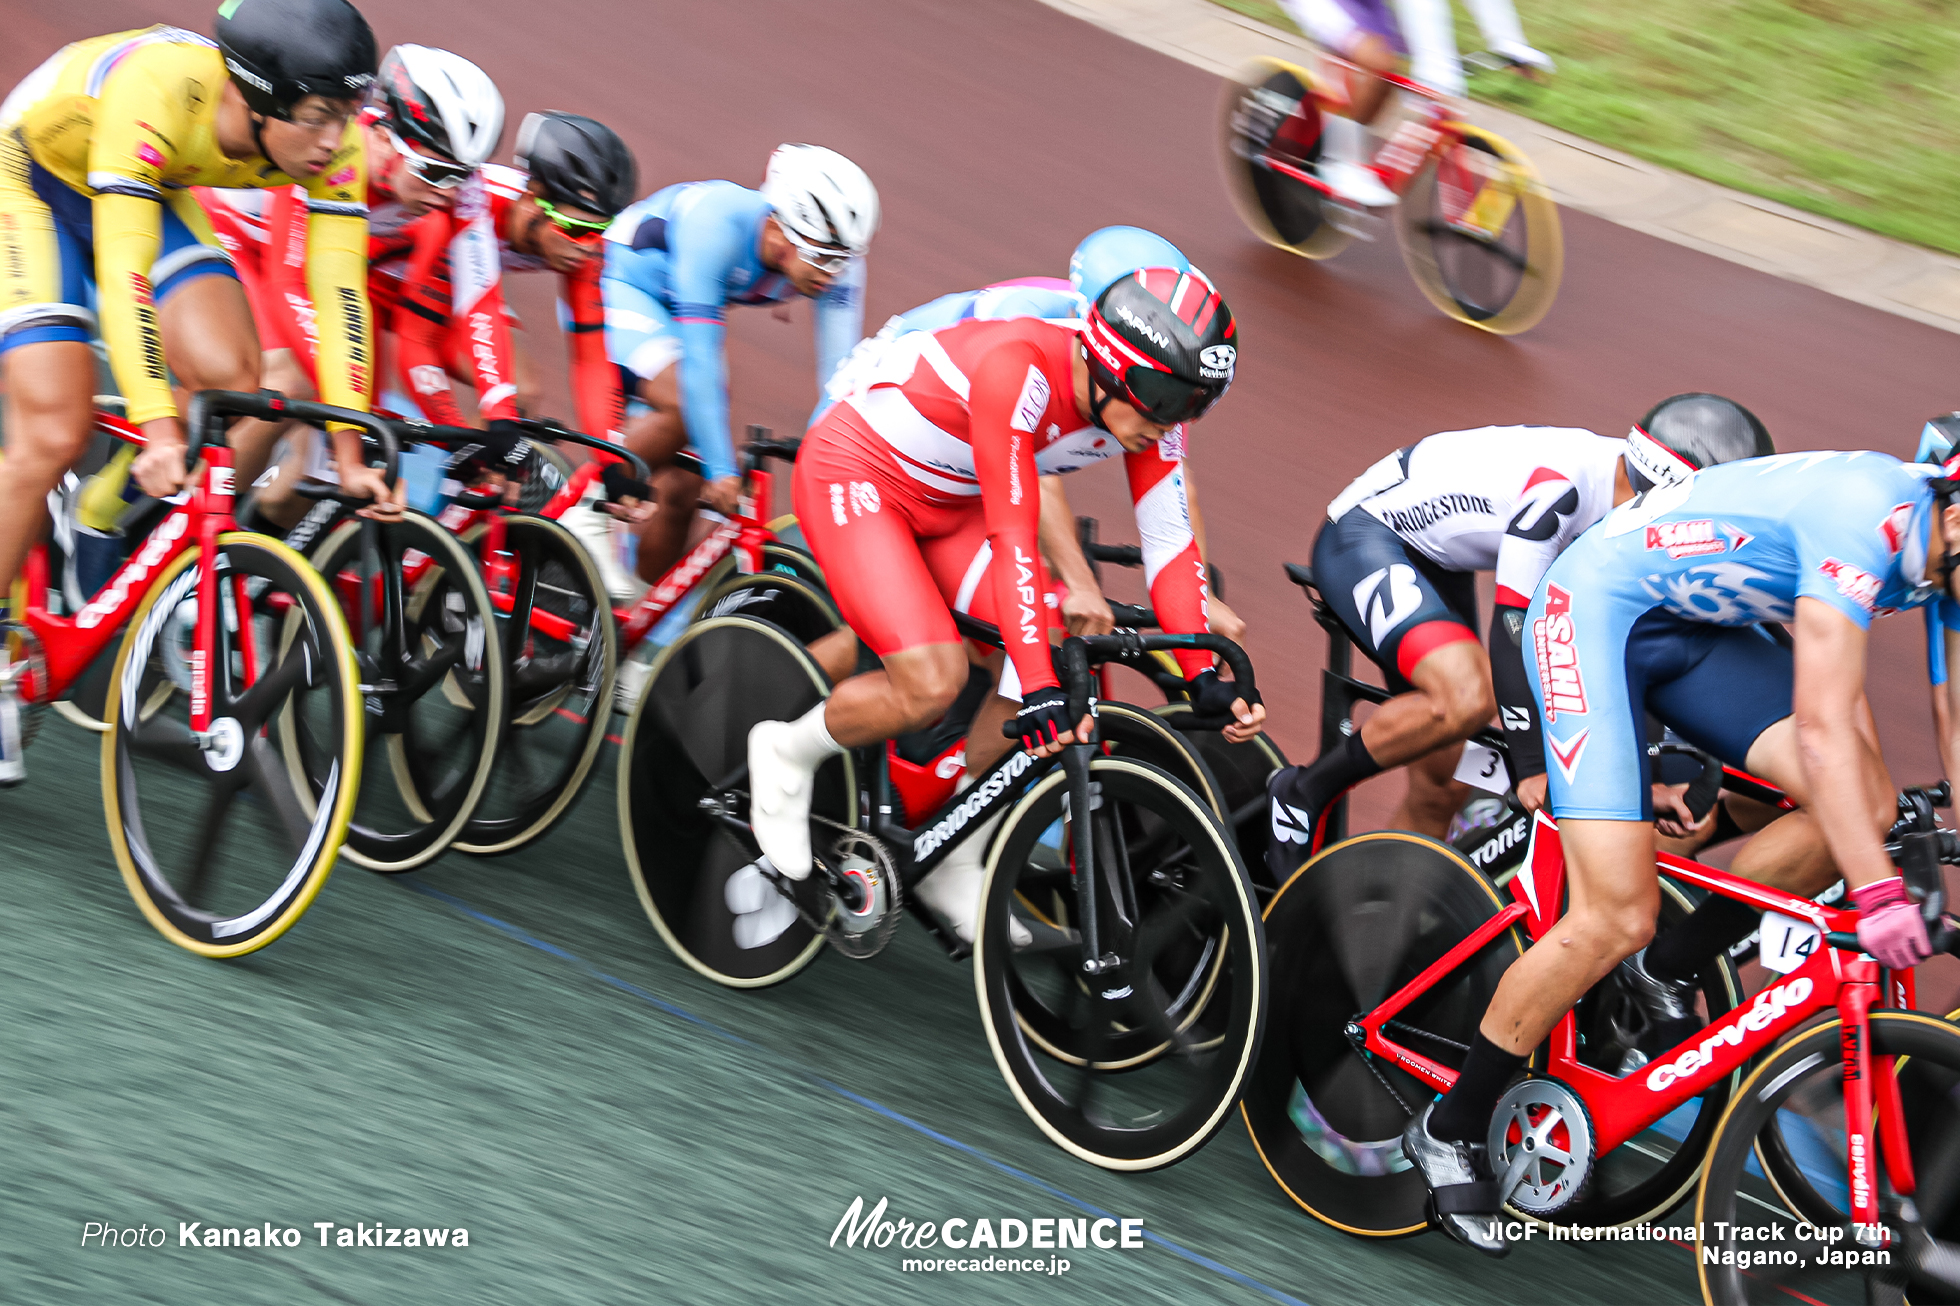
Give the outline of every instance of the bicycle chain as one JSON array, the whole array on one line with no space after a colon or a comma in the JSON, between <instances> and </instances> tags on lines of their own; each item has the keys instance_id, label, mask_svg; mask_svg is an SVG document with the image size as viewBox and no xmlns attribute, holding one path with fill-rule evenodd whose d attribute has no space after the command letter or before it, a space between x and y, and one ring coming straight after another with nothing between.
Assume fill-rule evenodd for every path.
<instances>
[{"instance_id":1,"label":"bicycle chain","mask_svg":"<svg viewBox=\"0 0 1960 1306\"><path fill-rule=\"evenodd\" d=\"M1350 1048L1391 1097L1403 1110L1408 1117L1414 1118L1417 1114L1394 1088L1376 1065L1364 1046L1350 1037L1348 1040Z\"/></svg>"},{"instance_id":2,"label":"bicycle chain","mask_svg":"<svg viewBox=\"0 0 1960 1306\"><path fill-rule=\"evenodd\" d=\"M834 937L828 921L815 920L797 892L799 885L818 884L826 890L826 901L832 900L827 879L805 877L804 881L795 881L772 868L771 873L779 891L792 905L801 921L814 932L829 940ZM886 916L895 921L903 903L902 879L896 872L895 865L887 852L883 859L887 865L882 868L889 877L889 903ZM875 845L879 842L860 827L842 823L812 813L807 819L812 823L825 826L851 837L865 840Z\"/></svg>"}]
</instances>

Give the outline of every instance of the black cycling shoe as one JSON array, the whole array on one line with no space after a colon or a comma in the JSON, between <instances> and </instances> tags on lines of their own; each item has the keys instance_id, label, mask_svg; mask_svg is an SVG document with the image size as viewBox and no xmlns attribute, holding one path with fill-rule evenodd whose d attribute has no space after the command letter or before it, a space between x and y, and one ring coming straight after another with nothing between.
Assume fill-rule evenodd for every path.
<instances>
[{"instance_id":1,"label":"black cycling shoe","mask_svg":"<svg viewBox=\"0 0 1960 1306\"><path fill-rule=\"evenodd\" d=\"M1616 1073L1623 1077L1643 1068L1654 1058L1683 1042L1703 1025L1695 1009L1698 987L1695 981L1666 979L1650 974L1644 966L1644 948L1621 962L1607 981L1618 990L1619 1002L1609 1002L1603 1018L1620 1053Z\"/></svg>"},{"instance_id":2,"label":"black cycling shoe","mask_svg":"<svg viewBox=\"0 0 1960 1306\"><path fill-rule=\"evenodd\" d=\"M1317 851L1326 811L1301 798L1297 792L1297 781L1307 768L1296 764L1276 771L1267 782L1271 838L1265 853L1265 865L1275 888L1283 886L1291 875Z\"/></svg>"},{"instance_id":3,"label":"black cycling shoe","mask_svg":"<svg viewBox=\"0 0 1960 1306\"><path fill-rule=\"evenodd\" d=\"M1491 1175L1483 1147L1435 1138L1427 1128L1437 1103L1433 1102L1403 1130L1402 1150L1428 1187L1433 1216L1446 1233L1461 1242L1492 1257L1506 1256L1509 1249L1498 1184Z\"/></svg>"}]
</instances>

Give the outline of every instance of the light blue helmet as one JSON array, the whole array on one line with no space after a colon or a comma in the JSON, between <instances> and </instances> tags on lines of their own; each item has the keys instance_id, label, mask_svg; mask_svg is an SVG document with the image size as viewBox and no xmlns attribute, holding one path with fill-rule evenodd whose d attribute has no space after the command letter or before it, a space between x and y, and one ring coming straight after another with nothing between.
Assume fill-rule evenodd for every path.
<instances>
[{"instance_id":1,"label":"light blue helmet","mask_svg":"<svg viewBox=\"0 0 1960 1306\"><path fill-rule=\"evenodd\" d=\"M1094 304L1108 287L1124 276L1145 267L1166 267L1181 272L1191 271L1191 262L1174 244L1152 232L1133 226L1113 226L1100 229L1085 237L1072 254L1069 266L1069 279L1074 289L1090 303Z\"/></svg>"},{"instance_id":2,"label":"light blue helmet","mask_svg":"<svg viewBox=\"0 0 1960 1306\"><path fill-rule=\"evenodd\" d=\"M1913 459L1915 463L1943 464L1954 454L1956 439L1960 439L1960 411L1929 419L1922 430L1919 446Z\"/></svg>"}]
</instances>

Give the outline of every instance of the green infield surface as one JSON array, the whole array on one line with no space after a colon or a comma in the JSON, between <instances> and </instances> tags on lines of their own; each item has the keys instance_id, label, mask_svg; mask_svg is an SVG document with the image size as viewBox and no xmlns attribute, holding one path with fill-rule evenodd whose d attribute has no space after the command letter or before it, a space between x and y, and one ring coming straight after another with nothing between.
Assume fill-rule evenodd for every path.
<instances>
[{"instance_id":1,"label":"green infield surface","mask_svg":"<svg viewBox=\"0 0 1960 1306\"><path fill-rule=\"evenodd\" d=\"M1689 1252L1675 1245L1523 1245L1499 1265L1434 1236L1384 1244L1352 1240L1301 1215L1265 1175L1236 1120L1193 1160L1158 1174L1123 1177L1078 1163L1048 1144L1015 1106L986 1049L966 965L949 963L921 929L904 928L886 955L858 965L831 956L783 987L756 994L718 989L669 957L640 910L619 856L609 761L572 817L540 847L499 862L450 856L425 873L391 881L343 863L307 917L279 944L239 962L204 962L152 933L125 894L102 832L94 737L52 720L29 755L29 784L0 794L0 918L6 922L0 1032L6 1182L0 1186L0 1299L10 1303L776 1303L780 1302L1247 1303L1646 1303L1689 1300L1695 1286ZM830 1240L857 1198L895 1222L1078 1220L1114 1247L910 1251ZM1042 1262L1022 1270L907 1270L905 1259L952 1256ZM445 1246L386 1246L409 1230L441 1230ZM1133 1249L1103 1219L1140 1221ZM238 1246L203 1246L212 1229L238 1231Z\"/></svg>"}]
</instances>

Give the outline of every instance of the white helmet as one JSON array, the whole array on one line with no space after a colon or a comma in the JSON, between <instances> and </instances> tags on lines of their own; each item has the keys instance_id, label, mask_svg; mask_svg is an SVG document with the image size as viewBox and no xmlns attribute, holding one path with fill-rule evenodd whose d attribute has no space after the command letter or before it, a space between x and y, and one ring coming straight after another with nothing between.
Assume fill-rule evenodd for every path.
<instances>
[{"instance_id":1,"label":"white helmet","mask_svg":"<svg viewBox=\"0 0 1960 1306\"><path fill-rule=\"evenodd\" d=\"M504 124L504 102L496 86L478 66L452 52L405 43L392 48L382 63L374 85L373 98L385 113L384 121L398 135L471 169L481 166L497 150Z\"/></svg>"},{"instance_id":2,"label":"white helmet","mask_svg":"<svg viewBox=\"0 0 1960 1306\"><path fill-rule=\"evenodd\" d=\"M864 255L881 220L877 190L863 170L836 151L808 144L783 144L770 156L761 192L775 209L776 217L791 237L808 246L842 248L854 256Z\"/></svg>"}]
</instances>

